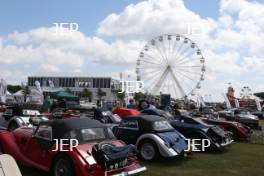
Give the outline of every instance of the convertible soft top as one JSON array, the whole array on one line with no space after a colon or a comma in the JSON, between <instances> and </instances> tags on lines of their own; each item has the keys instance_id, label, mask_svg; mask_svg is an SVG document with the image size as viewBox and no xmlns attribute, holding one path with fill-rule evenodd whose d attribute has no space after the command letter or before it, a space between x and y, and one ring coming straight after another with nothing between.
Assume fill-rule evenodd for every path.
<instances>
[{"instance_id":1,"label":"convertible soft top","mask_svg":"<svg viewBox=\"0 0 264 176\"><path fill-rule=\"evenodd\" d=\"M167 121L164 118L156 115L141 115L139 116L129 116L122 118L125 120L137 120L139 123L140 128L141 126L141 130L147 132L155 130L153 127L154 122L161 121Z\"/></svg>"},{"instance_id":2,"label":"convertible soft top","mask_svg":"<svg viewBox=\"0 0 264 176\"><path fill-rule=\"evenodd\" d=\"M155 115L141 115L139 116L127 116L122 118L124 119L128 119L126 120L131 119L131 120L133 119L135 120L136 119L141 122L143 122L143 121L147 123L151 123L157 121L162 121L166 120L162 117Z\"/></svg>"},{"instance_id":3,"label":"convertible soft top","mask_svg":"<svg viewBox=\"0 0 264 176\"><path fill-rule=\"evenodd\" d=\"M46 121L42 121L41 120L40 125L44 125L51 126L52 128L52 132L54 140L55 139L60 139L65 133L69 131L82 129L95 128L100 128L105 127L105 125L96 120L91 119L87 118L69 118L67 119L57 119Z\"/></svg>"}]
</instances>

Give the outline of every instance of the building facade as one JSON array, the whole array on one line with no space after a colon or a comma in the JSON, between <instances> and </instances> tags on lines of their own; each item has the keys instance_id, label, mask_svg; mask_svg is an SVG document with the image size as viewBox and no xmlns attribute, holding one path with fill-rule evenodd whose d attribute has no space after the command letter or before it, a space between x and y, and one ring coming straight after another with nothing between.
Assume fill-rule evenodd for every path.
<instances>
[{"instance_id":1,"label":"building facade","mask_svg":"<svg viewBox=\"0 0 264 176\"><path fill-rule=\"evenodd\" d=\"M30 88L34 88L36 87L35 82L38 81L44 93L44 95L48 95L51 92L68 89L73 92L73 94L80 96L84 89L88 89L92 94L91 98L92 102L96 102L98 100L97 93L98 89L101 89L104 93L105 91L105 96L102 97L102 100L107 101L115 101L116 99L114 92L121 89L121 85L119 81L110 77L55 77L35 76L30 76L27 83L29 87Z\"/></svg>"}]
</instances>

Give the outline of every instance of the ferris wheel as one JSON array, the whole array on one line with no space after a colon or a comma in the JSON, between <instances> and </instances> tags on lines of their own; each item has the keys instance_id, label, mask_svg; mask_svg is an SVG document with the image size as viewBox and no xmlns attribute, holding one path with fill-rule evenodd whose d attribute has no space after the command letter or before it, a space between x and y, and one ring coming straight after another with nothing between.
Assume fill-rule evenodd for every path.
<instances>
[{"instance_id":1,"label":"ferris wheel","mask_svg":"<svg viewBox=\"0 0 264 176\"><path fill-rule=\"evenodd\" d=\"M205 71L205 60L199 47L190 39L182 35L165 34L165 35L159 36L148 41L141 51L137 60L136 70L137 76L137 80L143 81L145 86L145 91L150 94L157 95L161 93L166 94L170 94L174 98L182 98L191 94L194 94L194 91L201 88L201 83L204 79Z\"/></svg>"},{"instance_id":2,"label":"ferris wheel","mask_svg":"<svg viewBox=\"0 0 264 176\"><path fill-rule=\"evenodd\" d=\"M243 87L242 88L240 93L240 97L243 99L250 99L252 96L253 95L252 92L251 88L249 86L245 86Z\"/></svg>"}]
</instances>

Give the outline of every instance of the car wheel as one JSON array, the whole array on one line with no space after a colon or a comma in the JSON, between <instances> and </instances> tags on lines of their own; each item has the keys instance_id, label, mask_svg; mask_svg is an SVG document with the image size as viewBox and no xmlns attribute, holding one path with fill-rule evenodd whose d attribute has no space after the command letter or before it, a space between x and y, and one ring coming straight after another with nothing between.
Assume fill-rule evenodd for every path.
<instances>
[{"instance_id":1,"label":"car wheel","mask_svg":"<svg viewBox=\"0 0 264 176\"><path fill-rule=\"evenodd\" d=\"M140 150L140 155L144 160L149 161L153 160L158 156L159 152L157 148L155 143L149 140L147 140L143 141L140 145L139 152Z\"/></svg>"},{"instance_id":2,"label":"car wheel","mask_svg":"<svg viewBox=\"0 0 264 176\"><path fill-rule=\"evenodd\" d=\"M57 156L53 164L52 168L51 172L52 170L52 176L72 176L76 175L74 173L74 169L73 164L71 160L68 156L64 155L60 155L58 156Z\"/></svg>"},{"instance_id":3,"label":"car wheel","mask_svg":"<svg viewBox=\"0 0 264 176\"><path fill-rule=\"evenodd\" d=\"M236 130L234 129L228 129L227 131L231 132L232 134L232 136L234 140L238 140L239 138L239 136Z\"/></svg>"},{"instance_id":4,"label":"car wheel","mask_svg":"<svg viewBox=\"0 0 264 176\"><path fill-rule=\"evenodd\" d=\"M19 127L17 123L15 122L11 122L11 123L8 127L8 131L13 131Z\"/></svg>"}]
</instances>

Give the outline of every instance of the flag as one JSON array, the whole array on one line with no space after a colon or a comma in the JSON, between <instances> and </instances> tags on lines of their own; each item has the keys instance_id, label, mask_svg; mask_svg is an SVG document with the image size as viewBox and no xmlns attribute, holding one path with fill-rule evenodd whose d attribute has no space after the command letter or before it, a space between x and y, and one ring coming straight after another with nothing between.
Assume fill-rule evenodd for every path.
<instances>
[{"instance_id":1,"label":"flag","mask_svg":"<svg viewBox=\"0 0 264 176\"><path fill-rule=\"evenodd\" d=\"M42 88L41 90L40 82L39 81L35 81L35 86L36 86L38 91L41 93L42 93Z\"/></svg>"},{"instance_id":2,"label":"flag","mask_svg":"<svg viewBox=\"0 0 264 176\"><path fill-rule=\"evenodd\" d=\"M222 94L224 97L226 105L228 109L232 108L231 105L231 104L228 98L225 93L222 93Z\"/></svg>"},{"instance_id":3,"label":"flag","mask_svg":"<svg viewBox=\"0 0 264 176\"><path fill-rule=\"evenodd\" d=\"M259 99L255 99L258 112L259 111L261 111L262 110Z\"/></svg>"},{"instance_id":4,"label":"flag","mask_svg":"<svg viewBox=\"0 0 264 176\"><path fill-rule=\"evenodd\" d=\"M5 104L6 100L7 86L6 81L3 79L1 79L0 82L0 102L4 102Z\"/></svg>"},{"instance_id":5,"label":"flag","mask_svg":"<svg viewBox=\"0 0 264 176\"><path fill-rule=\"evenodd\" d=\"M240 107L238 99L235 99L235 104L236 108L239 108Z\"/></svg>"},{"instance_id":6,"label":"flag","mask_svg":"<svg viewBox=\"0 0 264 176\"><path fill-rule=\"evenodd\" d=\"M48 80L49 84L50 87L54 87L54 84L52 80Z\"/></svg>"}]
</instances>

